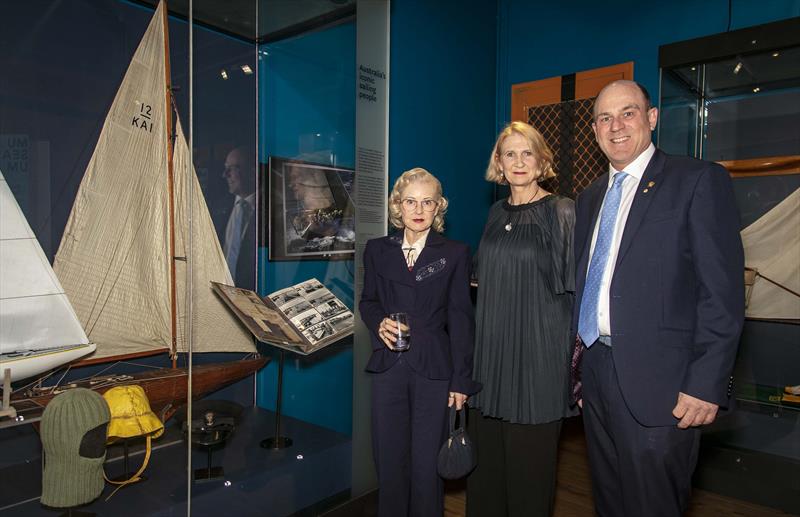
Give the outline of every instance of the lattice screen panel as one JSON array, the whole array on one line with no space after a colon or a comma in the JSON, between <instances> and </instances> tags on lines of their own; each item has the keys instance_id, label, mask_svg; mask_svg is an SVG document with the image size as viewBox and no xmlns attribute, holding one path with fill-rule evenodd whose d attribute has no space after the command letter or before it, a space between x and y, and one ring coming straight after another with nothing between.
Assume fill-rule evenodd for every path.
<instances>
[{"instance_id":1,"label":"lattice screen panel","mask_svg":"<svg viewBox=\"0 0 800 517\"><path fill-rule=\"evenodd\" d=\"M528 108L528 122L541 132L554 154L554 167L558 175L558 184L552 186L559 194L573 198L584 189L595 179L607 170L608 162L597 144L591 127L593 98L532 107Z\"/></svg>"}]
</instances>

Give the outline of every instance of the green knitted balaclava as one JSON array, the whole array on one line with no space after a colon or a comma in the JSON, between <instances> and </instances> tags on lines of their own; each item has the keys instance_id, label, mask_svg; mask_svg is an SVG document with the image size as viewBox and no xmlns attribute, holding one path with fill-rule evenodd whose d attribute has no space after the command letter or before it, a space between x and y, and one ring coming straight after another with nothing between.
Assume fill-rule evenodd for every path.
<instances>
[{"instance_id":1,"label":"green knitted balaclava","mask_svg":"<svg viewBox=\"0 0 800 517\"><path fill-rule=\"evenodd\" d=\"M85 388L75 388L58 395L46 407L41 420L41 438L44 450L44 463L41 504L56 508L67 508L87 503L98 497L104 488L103 465L105 458L105 446L106 428L110 418L109 408L101 395Z\"/></svg>"}]
</instances>

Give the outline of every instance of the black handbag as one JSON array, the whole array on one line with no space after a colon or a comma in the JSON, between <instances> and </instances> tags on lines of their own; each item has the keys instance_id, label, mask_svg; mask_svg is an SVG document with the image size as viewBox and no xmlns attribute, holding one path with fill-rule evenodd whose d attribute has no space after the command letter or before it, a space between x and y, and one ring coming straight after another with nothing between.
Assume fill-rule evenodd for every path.
<instances>
[{"instance_id":1,"label":"black handbag","mask_svg":"<svg viewBox=\"0 0 800 517\"><path fill-rule=\"evenodd\" d=\"M462 478L469 474L476 467L477 461L474 447L464 428L464 424L466 417L466 408L456 412L455 405L450 408L450 416L449 435L439 451L437 465L438 473L442 478L450 480ZM457 412L459 419L459 428L455 427Z\"/></svg>"}]
</instances>

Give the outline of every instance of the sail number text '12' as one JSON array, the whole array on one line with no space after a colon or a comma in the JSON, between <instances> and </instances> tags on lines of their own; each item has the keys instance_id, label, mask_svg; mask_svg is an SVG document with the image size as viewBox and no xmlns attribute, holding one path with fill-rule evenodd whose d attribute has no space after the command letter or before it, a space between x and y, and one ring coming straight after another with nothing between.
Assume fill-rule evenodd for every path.
<instances>
[{"instance_id":1,"label":"sail number text '12'","mask_svg":"<svg viewBox=\"0 0 800 517\"><path fill-rule=\"evenodd\" d=\"M152 106L145 104L141 104L139 114L133 116L132 119L131 125L140 129L143 129L147 131L152 133L153 123L151 119L152 115Z\"/></svg>"}]
</instances>

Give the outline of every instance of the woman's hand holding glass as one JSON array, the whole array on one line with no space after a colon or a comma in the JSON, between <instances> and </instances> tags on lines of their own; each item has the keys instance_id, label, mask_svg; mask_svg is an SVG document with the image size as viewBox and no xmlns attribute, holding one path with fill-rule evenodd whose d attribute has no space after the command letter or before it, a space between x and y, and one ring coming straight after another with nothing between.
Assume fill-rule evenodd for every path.
<instances>
[{"instance_id":1,"label":"woman's hand holding glass","mask_svg":"<svg viewBox=\"0 0 800 517\"><path fill-rule=\"evenodd\" d=\"M378 336L391 351L396 351L395 345L398 339L399 330L408 331L409 327L405 325L398 324L396 320L386 317L380 322L378 330Z\"/></svg>"},{"instance_id":2,"label":"woman's hand holding glass","mask_svg":"<svg viewBox=\"0 0 800 517\"><path fill-rule=\"evenodd\" d=\"M397 339L396 337L397 331L397 323L388 318L384 318L379 324L378 333L379 337L389 349L393 350L393 346Z\"/></svg>"}]
</instances>

